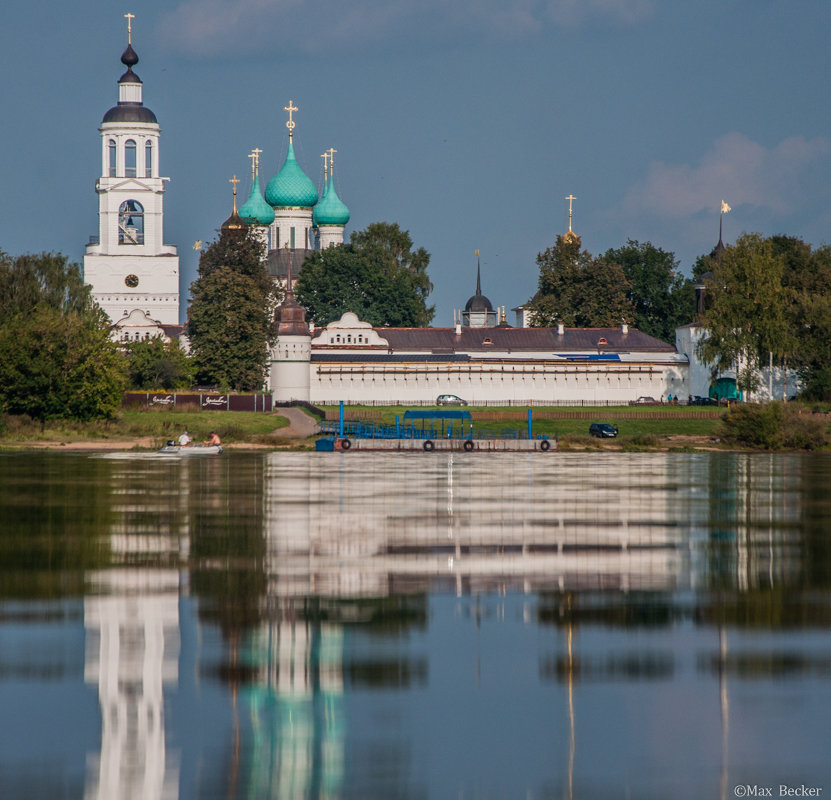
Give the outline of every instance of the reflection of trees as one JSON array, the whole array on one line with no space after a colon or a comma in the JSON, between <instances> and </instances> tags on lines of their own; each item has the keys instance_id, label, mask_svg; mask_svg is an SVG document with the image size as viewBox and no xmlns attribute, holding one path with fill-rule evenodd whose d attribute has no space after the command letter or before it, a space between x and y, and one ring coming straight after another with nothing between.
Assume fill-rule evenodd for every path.
<instances>
[{"instance_id":1,"label":"reflection of trees","mask_svg":"<svg viewBox=\"0 0 831 800\"><path fill-rule=\"evenodd\" d=\"M3 512L0 527L0 598L46 599L83 594L83 570L102 568L110 562L110 548L103 538L113 520L107 464L86 458L38 453L19 458L4 456L0 484L0 508Z\"/></svg>"}]
</instances>

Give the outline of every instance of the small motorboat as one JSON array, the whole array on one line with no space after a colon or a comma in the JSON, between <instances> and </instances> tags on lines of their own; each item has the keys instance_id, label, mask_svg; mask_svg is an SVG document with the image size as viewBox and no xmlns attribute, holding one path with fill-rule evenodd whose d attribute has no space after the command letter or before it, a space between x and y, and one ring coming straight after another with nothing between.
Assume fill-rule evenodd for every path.
<instances>
[{"instance_id":1,"label":"small motorboat","mask_svg":"<svg viewBox=\"0 0 831 800\"><path fill-rule=\"evenodd\" d=\"M166 445L156 451L160 454L183 456L195 456L218 455L223 452L221 445L192 445L182 446L170 439Z\"/></svg>"}]
</instances>

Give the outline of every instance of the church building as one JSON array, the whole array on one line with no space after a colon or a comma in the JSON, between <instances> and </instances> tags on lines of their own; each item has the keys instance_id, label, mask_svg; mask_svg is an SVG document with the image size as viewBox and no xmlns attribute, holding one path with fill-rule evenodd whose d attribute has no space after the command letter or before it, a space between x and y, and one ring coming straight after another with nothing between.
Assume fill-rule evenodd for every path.
<instances>
[{"instance_id":1,"label":"church building","mask_svg":"<svg viewBox=\"0 0 831 800\"><path fill-rule=\"evenodd\" d=\"M128 44L120 59L126 70L118 81L118 103L106 112L99 129L101 140L101 170L95 186L99 201L99 231L87 244L83 261L84 281L92 287L92 296L113 322L113 338L124 342L163 336L167 338L179 335L179 259L176 246L164 243L163 222L163 202L166 178L160 175L160 127L154 113L143 104L141 78L132 70L139 60L131 42L132 14L128 14Z\"/></svg>"}]
</instances>

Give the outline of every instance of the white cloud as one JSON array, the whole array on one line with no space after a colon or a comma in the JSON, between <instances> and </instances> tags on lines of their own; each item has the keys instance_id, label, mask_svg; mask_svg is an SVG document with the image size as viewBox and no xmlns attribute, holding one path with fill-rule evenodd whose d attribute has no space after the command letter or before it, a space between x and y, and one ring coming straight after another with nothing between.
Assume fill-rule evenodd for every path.
<instances>
[{"instance_id":1,"label":"white cloud","mask_svg":"<svg viewBox=\"0 0 831 800\"><path fill-rule=\"evenodd\" d=\"M475 36L520 38L538 33L547 25L574 25L590 18L632 23L651 13L654 0L486 0L402 0L394 4L386 0L214 0L185 0L162 18L158 26L159 36L168 46L198 55L202 53L261 51L268 46L276 53L319 52L321 47L355 48L371 43L390 44L405 42L457 40Z\"/></svg>"},{"instance_id":2,"label":"white cloud","mask_svg":"<svg viewBox=\"0 0 831 800\"><path fill-rule=\"evenodd\" d=\"M735 209L743 203L781 215L791 213L800 203L800 182L817 162L831 151L829 140L821 137L809 140L801 136L788 137L770 150L741 133L733 132L718 139L711 150L695 165L654 162L649 166L646 177L627 191L622 205L614 216L630 219L645 214L663 218L681 219L709 209L716 214L723 198Z\"/></svg>"}]
</instances>

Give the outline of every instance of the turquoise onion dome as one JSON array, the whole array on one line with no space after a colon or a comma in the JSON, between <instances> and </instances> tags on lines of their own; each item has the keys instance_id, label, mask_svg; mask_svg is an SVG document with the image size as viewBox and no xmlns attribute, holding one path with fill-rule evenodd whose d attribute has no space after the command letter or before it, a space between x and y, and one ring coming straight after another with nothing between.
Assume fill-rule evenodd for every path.
<instances>
[{"instance_id":1,"label":"turquoise onion dome","mask_svg":"<svg viewBox=\"0 0 831 800\"><path fill-rule=\"evenodd\" d=\"M273 208L265 201L260 187L259 176L256 174L252 187L251 193L248 200L240 207L238 212L241 218L250 225L268 226L273 222L275 215Z\"/></svg>"},{"instance_id":2,"label":"turquoise onion dome","mask_svg":"<svg viewBox=\"0 0 831 800\"><path fill-rule=\"evenodd\" d=\"M332 178L330 178L320 200L315 207L313 213L313 220L315 225L346 225L350 218L350 213L347 206L341 201L336 192Z\"/></svg>"},{"instance_id":3,"label":"turquoise onion dome","mask_svg":"<svg viewBox=\"0 0 831 800\"><path fill-rule=\"evenodd\" d=\"M293 143L290 139L286 161L278 174L270 180L266 188L265 199L272 207L311 207L315 205L318 199L317 191L313 182L303 171L298 164L294 152Z\"/></svg>"}]
</instances>

